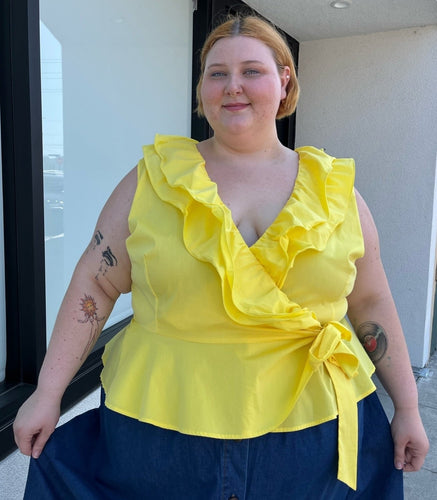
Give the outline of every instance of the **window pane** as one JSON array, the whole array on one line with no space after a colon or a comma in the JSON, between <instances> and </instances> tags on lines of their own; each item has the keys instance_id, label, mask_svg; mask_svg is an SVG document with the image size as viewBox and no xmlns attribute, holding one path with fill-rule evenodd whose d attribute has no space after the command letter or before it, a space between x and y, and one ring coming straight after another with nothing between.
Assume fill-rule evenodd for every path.
<instances>
[{"instance_id":1,"label":"window pane","mask_svg":"<svg viewBox=\"0 0 437 500\"><path fill-rule=\"evenodd\" d=\"M5 277L4 268L5 270L4 261L4 235L3 216L2 177L0 174L0 383L4 380L5 376L6 356L6 320L5 297ZM0 173L1 171L1 158L2 160L1 147L0 143Z\"/></svg>"},{"instance_id":2,"label":"window pane","mask_svg":"<svg viewBox=\"0 0 437 500\"><path fill-rule=\"evenodd\" d=\"M93 2L82 0L40 0L40 6L45 210L47 329L49 337L61 301L75 265L93 234L95 222L104 203L118 182L137 162L142 153L141 145L152 142L155 133L189 135L191 104L191 51L192 1L116 0L97 0ZM130 296L123 296L118 302L107 325L113 324L130 314Z\"/></svg>"},{"instance_id":3,"label":"window pane","mask_svg":"<svg viewBox=\"0 0 437 500\"><path fill-rule=\"evenodd\" d=\"M55 320L56 310L59 306L59 300L65 292L64 256L64 167L63 112L62 48L60 43L43 22L40 22L41 56L41 69L43 129L43 153L44 197L46 292L47 314L47 328L48 338Z\"/></svg>"}]
</instances>

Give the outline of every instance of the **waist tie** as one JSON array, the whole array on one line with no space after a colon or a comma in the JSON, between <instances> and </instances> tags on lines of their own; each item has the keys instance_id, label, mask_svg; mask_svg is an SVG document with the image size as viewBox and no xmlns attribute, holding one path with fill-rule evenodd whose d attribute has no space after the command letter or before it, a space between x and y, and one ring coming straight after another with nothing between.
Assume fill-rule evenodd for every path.
<instances>
[{"instance_id":1,"label":"waist tie","mask_svg":"<svg viewBox=\"0 0 437 500\"><path fill-rule=\"evenodd\" d=\"M357 358L342 340L350 340L351 332L340 323L334 321L326 324L317 335L309 351L306 369L312 373L318 370L324 364L331 378L335 390L338 413L338 471L337 478L356 491L357 475L358 443L358 415L355 395L349 380L357 375L359 362Z\"/></svg>"}]
</instances>

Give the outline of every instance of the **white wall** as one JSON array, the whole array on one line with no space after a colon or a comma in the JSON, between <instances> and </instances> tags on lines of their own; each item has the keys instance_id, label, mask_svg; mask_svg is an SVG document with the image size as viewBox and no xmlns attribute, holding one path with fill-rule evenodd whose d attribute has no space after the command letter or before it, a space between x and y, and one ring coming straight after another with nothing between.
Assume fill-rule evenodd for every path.
<instances>
[{"instance_id":1,"label":"white wall","mask_svg":"<svg viewBox=\"0 0 437 500\"><path fill-rule=\"evenodd\" d=\"M437 26L351 37L305 42L300 44L299 77L303 91L297 113L297 129L296 146L310 144L324 148L334 156L354 157L357 165L357 186L370 207L379 230L383 260L404 328L413 365L422 366L427 360L429 352L430 322L432 312L430 296L433 292L435 252L434 234L432 230L437 141Z\"/></svg>"},{"instance_id":2,"label":"white wall","mask_svg":"<svg viewBox=\"0 0 437 500\"><path fill-rule=\"evenodd\" d=\"M92 236L97 217L106 200L121 178L134 166L142 155L142 145L153 141L155 133L190 135L191 105L192 1L155 0L73 0L41 0L41 19L52 35L51 48L42 53L43 75L47 77L42 87L48 89L43 100L43 114L47 124L46 130L63 145L52 144L63 157L64 184L61 237L46 239L47 325L50 334L58 307L77 261ZM130 311L130 298L124 295L117 303L108 325L126 316ZM63 81L55 88L47 88L51 78ZM44 137L44 155L51 146ZM58 134L54 128L57 123L61 129ZM44 35L42 41L50 38Z\"/></svg>"}]
</instances>

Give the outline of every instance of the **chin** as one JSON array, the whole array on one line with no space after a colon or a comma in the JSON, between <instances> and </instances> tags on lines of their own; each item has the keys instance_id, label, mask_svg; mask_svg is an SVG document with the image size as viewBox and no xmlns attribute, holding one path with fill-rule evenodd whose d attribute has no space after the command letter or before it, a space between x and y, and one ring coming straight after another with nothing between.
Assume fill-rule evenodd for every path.
<instances>
[{"instance_id":1,"label":"chin","mask_svg":"<svg viewBox=\"0 0 437 500\"><path fill-rule=\"evenodd\" d=\"M250 132L257 128L253 122L241 121L234 121L230 123L229 122L220 124L219 129L227 133L238 135L245 133Z\"/></svg>"}]
</instances>

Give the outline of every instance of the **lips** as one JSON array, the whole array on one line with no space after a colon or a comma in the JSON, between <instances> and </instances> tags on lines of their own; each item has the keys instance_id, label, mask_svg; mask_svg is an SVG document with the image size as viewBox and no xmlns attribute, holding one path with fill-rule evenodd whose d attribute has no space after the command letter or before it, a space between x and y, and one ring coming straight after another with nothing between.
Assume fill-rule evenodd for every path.
<instances>
[{"instance_id":1,"label":"lips","mask_svg":"<svg viewBox=\"0 0 437 500\"><path fill-rule=\"evenodd\" d=\"M249 105L248 103L229 103L222 106L227 110L232 111L238 111L246 109Z\"/></svg>"}]
</instances>

